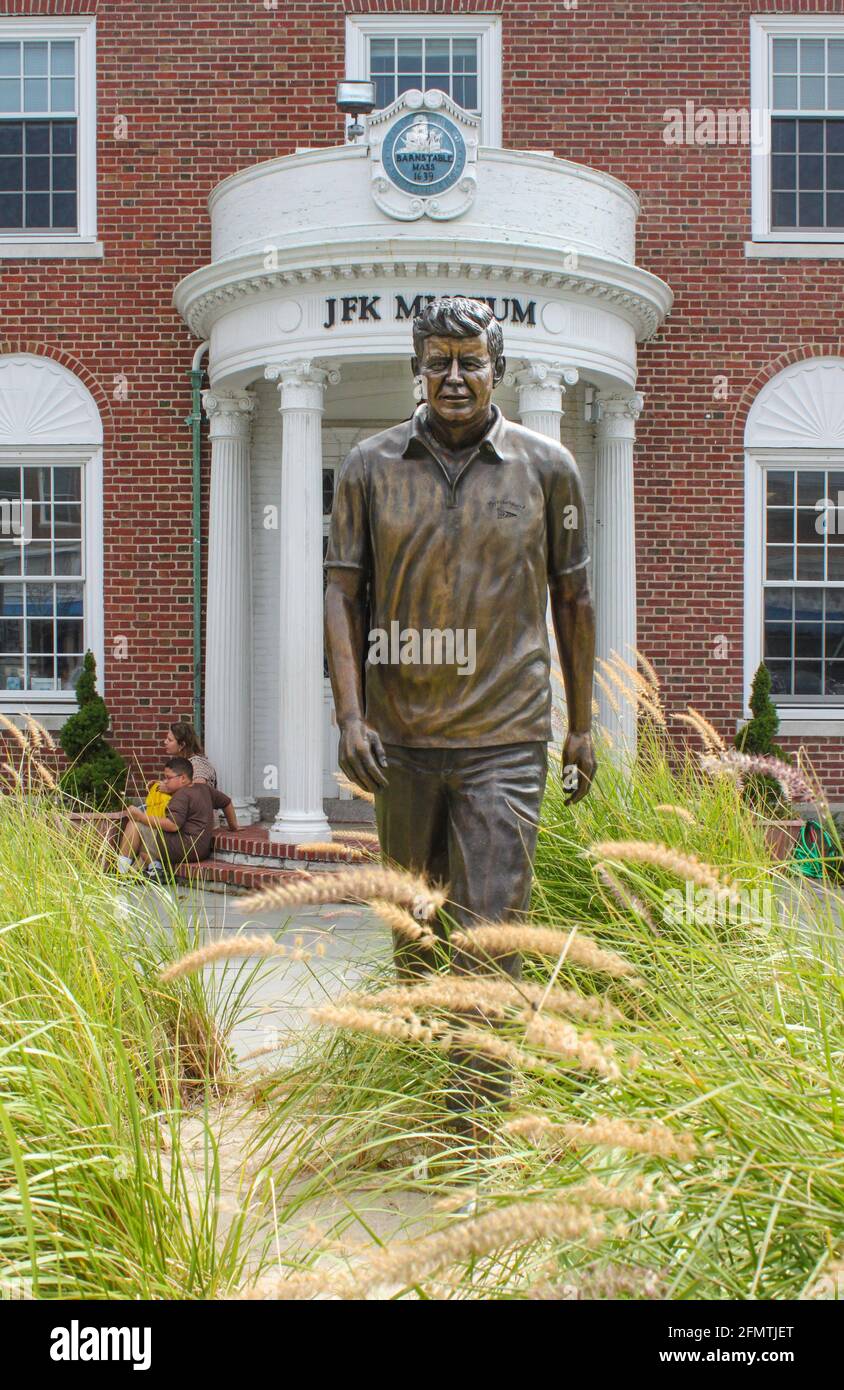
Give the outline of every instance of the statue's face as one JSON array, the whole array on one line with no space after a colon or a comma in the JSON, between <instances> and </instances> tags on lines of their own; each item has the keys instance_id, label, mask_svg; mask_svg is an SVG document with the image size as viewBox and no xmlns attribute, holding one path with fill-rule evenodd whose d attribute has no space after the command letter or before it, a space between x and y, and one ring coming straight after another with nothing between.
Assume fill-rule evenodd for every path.
<instances>
[{"instance_id":1,"label":"statue's face","mask_svg":"<svg viewBox=\"0 0 844 1390\"><path fill-rule=\"evenodd\" d=\"M431 336L425 339L422 359L414 366L425 379L427 404L430 411L449 427L480 425L488 417L493 389L501 377L500 363L492 363L485 333L472 337Z\"/></svg>"}]
</instances>

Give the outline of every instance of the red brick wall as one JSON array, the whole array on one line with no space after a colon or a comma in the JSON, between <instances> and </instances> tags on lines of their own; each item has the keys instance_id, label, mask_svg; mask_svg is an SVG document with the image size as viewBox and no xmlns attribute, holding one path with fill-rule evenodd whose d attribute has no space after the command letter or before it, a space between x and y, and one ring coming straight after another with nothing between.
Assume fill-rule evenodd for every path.
<instances>
[{"instance_id":1,"label":"red brick wall","mask_svg":"<svg viewBox=\"0 0 844 1390\"><path fill-rule=\"evenodd\" d=\"M170 305L174 283L210 258L207 194L218 181L239 168L307 144L337 143L343 138L332 90L343 69L344 14L363 11L502 12L504 19L504 143L548 149L613 173L635 187L642 200L638 261L673 286L676 304L659 339L642 349L640 386L647 399L638 429L637 504L640 644L662 673L671 709L691 702L727 731L740 714L742 655L742 429L751 394L772 370L808 352L842 352L840 310L844 263L746 261L742 247L750 232L749 151L742 146L667 146L663 139L664 111L690 98L702 106L735 108L749 104L749 15L768 10L841 13L843 4L736 0L702 3L583 0L572 10L555 0L408 0L279 0L275 10L251 0L0 0L0 15L97 13L99 234L107 249L104 261L0 263L3 344L57 355L83 378L101 402L105 425L105 561L107 692L118 746L150 772L158 769L161 729L171 719L190 715L192 698L189 371L195 342ZM834 795L844 796L842 741L812 740L809 751ZM120 634L129 637L128 662L107 655ZM728 400L713 399L714 376L728 377ZM128 377L128 401L113 399L115 376ZM113 138L117 115L128 118L128 139ZM726 637L729 658L716 660L716 639Z\"/></svg>"}]
</instances>

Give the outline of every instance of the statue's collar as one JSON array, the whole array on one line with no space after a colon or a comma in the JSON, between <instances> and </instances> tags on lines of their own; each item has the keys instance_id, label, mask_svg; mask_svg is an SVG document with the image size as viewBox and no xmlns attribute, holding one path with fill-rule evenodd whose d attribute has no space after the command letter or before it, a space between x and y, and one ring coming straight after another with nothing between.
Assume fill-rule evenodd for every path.
<instances>
[{"instance_id":1,"label":"statue's collar","mask_svg":"<svg viewBox=\"0 0 844 1390\"><path fill-rule=\"evenodd\" d=\"M417 456L421 451L430 455L432 446L436 449L441 447L431 435L427 425L427 406L423 403L416 410L409 423L408 441L402 452L404 457ZM478 453L493 454L498 461L504 461L505 455L503 436L506 427L502 411L493 403L491 409L491 419L488 429L477 445Z\"/></svg>"}]
</instances>

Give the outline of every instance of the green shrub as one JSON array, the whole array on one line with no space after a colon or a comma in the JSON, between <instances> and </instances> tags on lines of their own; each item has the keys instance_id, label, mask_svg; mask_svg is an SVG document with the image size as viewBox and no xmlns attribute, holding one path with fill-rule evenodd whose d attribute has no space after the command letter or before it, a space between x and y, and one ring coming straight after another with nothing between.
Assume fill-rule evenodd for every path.
<instances>
[{"instance_id":1,"label":"green shrub","mask_svg":"<svg viewBox=\"0 0 844 1390\"><path fill-rule=\"evenodd\" d=\"M771 676L763 662L757 669L752 684L750 702L752 717L736 736L734 741L737 749L746 754L777 758L785 762L791 762L788 753L774 741L779 728L779 716L771 695ZM788 807L778 783L772 778L756 773L749 777L745 784L745 796L750 806L766 815L788 815Z\"/></svg>"},{"instance_id":2,"label":"green shrub","mask_svg":"<svg viewBox=\"0 0 844 1390\"><path fill-rule=\"evenodd\" d=\"M119 804L125 788L127 773L126 762L103 737L109 725L109 715L105 702L96 690L96 666L93 652L87 651L83 669L75 688L78 710L64 725L59 734L61 746L71 765L61 777L61 786L73 799L97 810L111 809Z\"/></svg>"}]
</instances>

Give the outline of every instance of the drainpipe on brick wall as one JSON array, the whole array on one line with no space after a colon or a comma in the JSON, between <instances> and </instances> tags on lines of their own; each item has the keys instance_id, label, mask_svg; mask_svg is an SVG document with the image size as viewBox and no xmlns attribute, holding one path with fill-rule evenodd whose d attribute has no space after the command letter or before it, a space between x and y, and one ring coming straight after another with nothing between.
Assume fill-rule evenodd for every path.
<instances>
[{"instance_id":1,"label":"drainpipe on brick wall","mask_svg":"<svg viewBox=\"0 0 844 1390\"><path fill-rule=\"evenodd\" d=\"M202 735L202 672L201 649L201 415L201 391L203 375L201 360L210 345L207 341L199 346L194 354L191 371L192 411L186 422L190 424L192 432L192 566L193 588L193 724L201 741Z\"/></svg>"}]
</instances>

